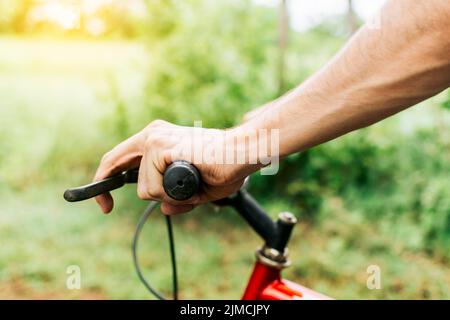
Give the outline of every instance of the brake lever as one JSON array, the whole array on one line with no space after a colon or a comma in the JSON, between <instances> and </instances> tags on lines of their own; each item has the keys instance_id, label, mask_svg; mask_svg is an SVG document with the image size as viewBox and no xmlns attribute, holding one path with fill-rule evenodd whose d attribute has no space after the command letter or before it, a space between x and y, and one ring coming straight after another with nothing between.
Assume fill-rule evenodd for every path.
<instances>
[{"instance_id":1,"label":"brake lever","mask_svg":"<svg viewBox=\"0 0 450 320\"><path fill-rule=\"evenodd\" d=\"M69 202L76 202L86 200L95 197L99 195L119 188L127 184L133 183L137 183L138 179L139 169L132 169L134 170L125 171L117 175L107 178L103 180L94 182L87 185L69 189L64 192L64 199Z\"/></svg>"}]
</instances>

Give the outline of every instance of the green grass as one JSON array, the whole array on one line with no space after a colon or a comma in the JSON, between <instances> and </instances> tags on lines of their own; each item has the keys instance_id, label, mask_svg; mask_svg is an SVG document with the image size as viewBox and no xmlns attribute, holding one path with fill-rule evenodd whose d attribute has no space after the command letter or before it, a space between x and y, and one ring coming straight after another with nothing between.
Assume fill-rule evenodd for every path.
<instances>
[{"instance_id":1,"label":"green grass","mask_svg":"<svg viewBox=\"0 0 450 320\"><path fill-rule=\"evenodd\" d=\"M136 209L124 208L125 196L133 198L131 187L119 197L117 210L108 217L100 214L94 203L68 204L61 199L62 185L41 189L30 189L24 194L4 194L2 198L3 207L0 225L3 245L0 254L0 296L4 298L150 298L137 279L131 263L130 243L137 217ZM346 211L338 199L331 199L325 211L327 215L326 221L314 227L303 222L296 228L290 250L295 264L285 272L287 277L338 298L411 298L450 298L448 266L442 261L431 259L424 253L409 251L387 230L363 220L359 216ZM253 251L261 242L234 213L224 210L216 212L209 205L192 213L174 218L180 277L181 298L238 298L251 269L253 258ZM157 211L147 225L141 242L140 255L146 274L156 286L168 295L170 287L170 274L165 226L161 214ZM81 268L82 290L70 291L65 287L66 269L70 265L77 265ZM382 290L368 290L365 285L367 277L366 268L373 264L380 265L382 272Z\"/></svg>"},{"instance_id":2,"label":"green grass","mask_svg":"<svg viewBox=\"0 0 450 320\"><path fill-rule=\"evenodd\" d=\"M66 187L85 182L89 179L101 154L108 150L118 138L105 137L104 133L116 105L110 97L112 82L117 94L127 106L139 106L146 62L148 56L143 48L136 43L118 42L57 41L41 39L0 38L0 211L0 298L114 298L151 298L140 284L133 270L130 247L135 223L144 204L137 200L132 187L116 192L118 206L112 215L101 215L93 202L69 204L62 199L62 193ZM402 218L374 221L345 206L343 199L330 195L322 208L318 222L310 223L300 217L301 224L295 229L291 249L294 265L285 271L287 277L334 297L344 299L405 298L450 298L450 269L446 260L419 250L413 250L393 225L402 224L408 239L415 233L415 223ZM251 270L254 249L261 244L257 238L235 214L226 210L216 211L209 205L192 213L174 218L182 298L239 298ZM164 220L157 212L146 227L141 244L140 256L146 273L153 283L167 294L170 290L170 272ZM66 267L77 264L81 269L82 289L73 291L66 289ZM382 272L382 290L370 290L366 288L367 266L378 264ZM262 199L271 214L290 209L289 204L273 199ZM413 110L402 117L404 123L410 124L409 119L424 119L420 110ZM140 130L131 126L130 131Z\"/></svg>"}]
</instances>

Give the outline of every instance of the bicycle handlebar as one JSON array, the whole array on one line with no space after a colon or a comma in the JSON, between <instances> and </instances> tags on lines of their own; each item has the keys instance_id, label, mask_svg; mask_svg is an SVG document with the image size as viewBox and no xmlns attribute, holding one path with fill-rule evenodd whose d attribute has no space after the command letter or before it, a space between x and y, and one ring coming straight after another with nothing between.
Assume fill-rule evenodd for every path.
<instances>
[{"instance_id":1,"label":"bicycle handlebar","mask_svg":"<svg viewBox=\"0 0 450 320\"><path fill-rule=\"evenodd\" d=\"M165 170L163 178L163 187L165 191L168 196L175 200L186 200L197 194L200 188L201 184L201 177L199 172L196 167L189 163L185 161L175 161Z\"/></svg>"},{"instance_id":2,"label":"bicycle handlebar","mask_svg":"<svg viewBox=\"0 0 450 320\"><path fill-rule=\"evenodd\" d=\"M275 238L276 232L277 232L275 223L273 221L264 211L252 196L244 190L241 190L236 193L226 198L213 202L220 206L231 206L242 216L261 238L265 239L268 244L272 246L272 242Z\"/></svg>"},{"instance_id":3,"label":"bicycle handlebar","mask_svg":"<svg viewBox=\"0 0 450 320\"><path fill-rule=\"evenodd\" d=\"M288 219L278 219L277 223L271 219L251 196L245 190L241 190L234 194L221 200L215 201L215 204L222 206L232 206L247 222L266 242L267 246L283 252L288 241L294 224L296 223L296 219L291 217L292 221ZM163 187L168 196L176 200L186 200L198 193L201 185L201 177L199 172L196 167L185 161L174 161L166 170L163 176ZM73 202L82 201L119 188L128 183L136 183L138 180L138 169L125 171L115 176L83 186L66 190L64 194L65 201Z\"/></svg>"},{"instance_id":4,"label":"bicycle handlebar","mask_svg":"<svg viewBox=\"0 0 450 320\"><path fill-rule=\"evenodd\" d=\"M288 215L285 218L286 212L275 223L258 203L245 189L241 189L236 193L226 198L213 202L220 206L229 206L233 207L265 242L268 247L278 250L279 252L283 252L289 240L293 226L297 221L292 215Z\"/></svg>"},{"instance_id":5,"label":"bicycle handlebar","mask_svg":"<svg viewBox=\"0 0 450 320\"><path fill-rule=\"evenodd\" d=\"M165 191L172 199L181 201L189 199L199 191L201 180L198 170L192 165L185 161L174 161L166 170L163 177L163 186ZM76 202L86 200L107 192L117 189L129 183L136 183L138 180L138 169L125 171L117 175L83 186L66 190L64 194L64 200L71 202Z\"/></svg>"}]
</instances>

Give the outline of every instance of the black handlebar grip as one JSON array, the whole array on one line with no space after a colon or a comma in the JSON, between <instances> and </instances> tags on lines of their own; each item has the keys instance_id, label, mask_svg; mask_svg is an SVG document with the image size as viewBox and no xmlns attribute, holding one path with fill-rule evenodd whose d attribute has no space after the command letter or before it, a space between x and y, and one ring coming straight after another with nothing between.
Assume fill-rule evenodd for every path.
<instances>
[{"instance_id":1,"label":"black handlebar grip","mask_svg":"<svg viewBox=\"0 0 450 320\"><path fill-rule=\"evenodd\" d=\"M181 201L186 200L197 194L200 188L201 182L201 177L199 172L197 168L191 164L185 161L174 161L171 165L167 167L163 177L163 187L165 191L168 196L175 200Z\"/></svg>"}]
</instances>

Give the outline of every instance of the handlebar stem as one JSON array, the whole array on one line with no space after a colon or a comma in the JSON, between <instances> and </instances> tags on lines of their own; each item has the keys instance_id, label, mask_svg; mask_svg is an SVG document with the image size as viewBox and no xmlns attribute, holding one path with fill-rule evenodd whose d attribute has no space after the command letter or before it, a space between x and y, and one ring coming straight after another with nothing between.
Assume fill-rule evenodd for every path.
<instances>
[{"instance_id":1,"label":"handlebar stem","mask_svg":"<svg viewBox=\"0 0 450 320\"><path fill-rule=\"evenodd\" d=\"M218 201L217 204L222 205L228 205L234 208L266 243L266 247L275 249L280 252L284 252L290 237L293 227L297 222L297 220L293 214L286 212L281 213L278 220L275 222L269 217L250 194L246 190L241 190L233 195L225 199Z\"/></svg>"}]
</instances>

